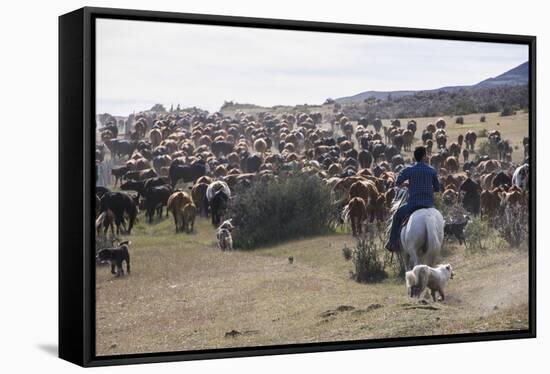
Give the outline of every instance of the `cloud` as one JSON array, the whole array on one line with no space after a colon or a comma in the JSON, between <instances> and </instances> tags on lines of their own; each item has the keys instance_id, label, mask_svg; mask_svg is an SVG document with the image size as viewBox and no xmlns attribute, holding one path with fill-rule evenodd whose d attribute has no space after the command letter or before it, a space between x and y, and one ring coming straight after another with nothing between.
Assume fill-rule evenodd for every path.
<instances>
[{"instance_id":1,"label":"cloud","mask_svg":"<svg viewBox=\"0 0 550 374\"><path fill-rule=\"evenodd\" d=\"M282 30L277 30L137 21L98 19L96 29L96 47L97 111L123 115L135 111L145 109L156 103L196 106L215 111L227 100L263 105L321 103L328 97L348 96L366 90L430 89L448 85L471 84L501 73L528 60L528 50L526 46L507 44L481 43Z\"/></svg>"}]
</instances>

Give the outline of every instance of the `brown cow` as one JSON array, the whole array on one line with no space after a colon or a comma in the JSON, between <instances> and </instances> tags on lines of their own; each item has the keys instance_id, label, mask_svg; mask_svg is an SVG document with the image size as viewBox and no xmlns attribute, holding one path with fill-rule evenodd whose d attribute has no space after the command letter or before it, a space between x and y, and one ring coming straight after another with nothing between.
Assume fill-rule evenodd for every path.
<instances>
[{"instance_id":1,"label":"brown cow","mask_svg":"<svg viewBox=\"0 0 550 374\"><path fill-rule=\"evenodd\" d=\"M367 221L367 205L364 199L360 197L353 197L344 209L343 215L344 217L344 221L350 220L351 222L353 236L359 236L362 232L362 228L363 222Z\"/></svg>"},{"instance_id":2,"label":"brown cow","mask_svg":"<svg viewBox=\"0 0 550 374\"><path fill-rule=\"evenodd\" d=\"M99 238L103 227L103 235L106 236L110 227L111 230L111 236L113 237L115 236L114 229L114 225L115 217L113 212L109 209L104 211L97 217L95 225L96 225L96 233Z\"/></svg>"},{"instance_id":3,"label":"brown cow","mask_svg":"<svg viewBox=\"0 0 550 374\"><path fill-rule=\"evenodd\" d=\"M208 214L208 204L206 198L206 191L208 187L207 183L198 182L192 187L191 192L191 196L194 203L197 208L198 206L198 211L200 215L207 216Z\"/></svg>"},{"instance_id":4,"label":"brown cow","mask_svg":"<svg viewBox=\"0 0 550 374\"><path fill-rule=\"evenodd\" d=\"M168 199L167 204L167 210L172 212L176 229L176 233L183 231L184 227L183 212L183 208L188 204L192 203L191 199L187 193L181 191L177 191L171 195Z\"/></svg>"},{"instance_id":5,"label":"brown cow","mask_svg":"<svg viewBox=\"0 0 550 374\"><path fill-rule=\"evenodd\" d=\"M453 205L457 203L459 194L456 190L452 189L447 189L443 192L442 196L443 202L447 205Z\"/></svg>"},{"instance_id":6,"label":"brown cow","mask_svg":"<svg viewBox=\"0 0 550 374\"><path fill-rule=\"evenodd\" d=\"M458 172L459 168L459 163L456 157L452 156L451 156L447 158L444 163L444 167L448 170L449 173L453 173Z\"/></svg>"},{"instance_id":7,"label":"brown cow","mask_svg":"<svg viewBox=\"0 0 550 374\"><path fill-rule=\"evenodd\" d=\"M486 189L481 192L480 199L480 206L481 210L480 217L483 217L483 215L490 217L494 216L497 213L501 203L500 192L501 191L498 187L497 189L489 190Z\"/></svg>"},{"instance_id":8,"label":"brown cow","mask_svg":"<svg viewBox=\"0 0 550 374\"><path fill-rule=\"evenodd\" d=\"M185 232L191 233L194 229L194 225L195 219L197 212L197 208L193 203L189 203L184 206L184 207L182 211L182 219L183 223L182 230L187 231Z\"/></svg>"}]
</instances>

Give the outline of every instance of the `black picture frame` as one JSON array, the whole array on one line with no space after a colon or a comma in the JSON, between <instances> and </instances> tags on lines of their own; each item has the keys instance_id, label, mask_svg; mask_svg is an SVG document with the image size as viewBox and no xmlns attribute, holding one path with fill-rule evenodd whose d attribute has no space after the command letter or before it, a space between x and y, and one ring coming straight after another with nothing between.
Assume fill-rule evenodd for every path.
<instances>
[{"instance_id":1,"label":"black picture frame","mask_svg":"<svg viewBox=\"0 0 550 374\"><path fill-rule=\"evenodd\" d=\"M536 93L536 37L530 36L438 30L272 19L134 10L85 7L59 17L59 357L82 366L97 366L267 355L404 346L528 338L536 338L536 157ZM94 21L98 18L105 18L263 28L438 39L523 44L529 46L529 112L529 134L531 141L529 156L531 164L530 182L529 297L529 329L522 331L369 340L271 346L109 356L95 356L95 349L94 250L93 220L94 208L94 161L93 152L95 141L95 57L94 53L95 33Z\"/></svg>"}]
</instances>

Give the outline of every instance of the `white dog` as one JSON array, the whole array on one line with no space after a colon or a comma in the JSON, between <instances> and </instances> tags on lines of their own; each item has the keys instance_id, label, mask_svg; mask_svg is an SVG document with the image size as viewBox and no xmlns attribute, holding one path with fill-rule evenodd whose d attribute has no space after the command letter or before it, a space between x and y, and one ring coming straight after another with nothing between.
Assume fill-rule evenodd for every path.
<instances>
[{"instance_id":1,"label":"white dog","mask_svg":"<svg viewBox=\"0 0 550 374\"><path fill-rule=\"evenodd\" d=\"M433 300L437 302L436 295L437 291L441 296L441 300L445 299L444 290L448 281L454 277L454 273L450 264L442 264L435 268L425 265L417 265L410 271L406 272L405 279L406 277L406 284L411 297L420 297L426 288L430 289Z\"/></svg>"},{"instance_id":2,"label":"white dog","mask_svg":"<svg viewBox=\"0 0 550 374\"><path fill-rule=\"evenodd\" d=\"M235 228L234 227L232 224L232 219L228 219L223 222L222 223L218 228L218 230L222 229L226 229L230 231L231 231Z\"/></svg>"}]
</instances>

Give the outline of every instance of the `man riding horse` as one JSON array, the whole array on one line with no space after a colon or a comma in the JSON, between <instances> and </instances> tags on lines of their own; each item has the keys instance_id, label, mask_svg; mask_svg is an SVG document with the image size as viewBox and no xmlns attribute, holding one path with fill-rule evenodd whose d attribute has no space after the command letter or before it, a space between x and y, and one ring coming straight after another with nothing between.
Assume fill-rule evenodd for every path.
<instances>
[{"instance_id":1,"label":"man riding horse","mask_svg":"<svg viewBox=\"0 0 550 374\"><path fill-rule=\"evenodd\" d=\"M415 165L408 167L401 171L396 181L396 186L401 186L405 181L409 181L408 195L409 193L408 201L397 209L393 217L389 240L385 244L386 249L393 252L399 250L399 238L401 226L406 218L415 211L422 208L430 208L434 207L434 192L440 192L440 186L436 170L426 163L426 147L420 146L415 148L414 153L414 157L416 161Z\"/></svg>"}]
</instances>

